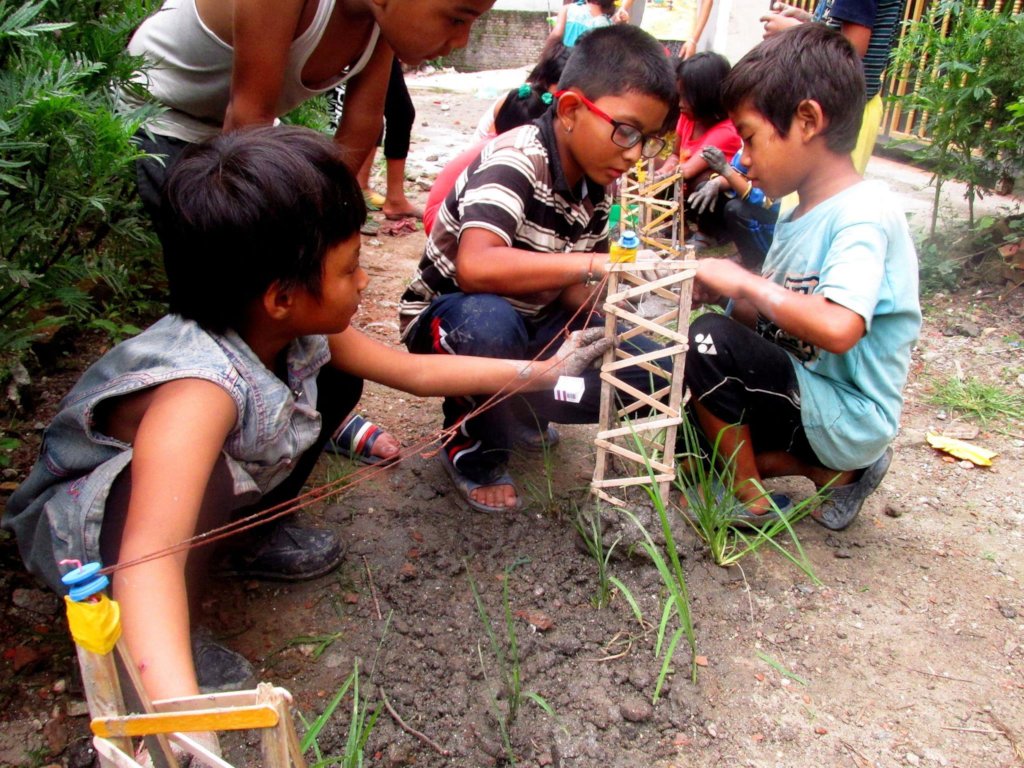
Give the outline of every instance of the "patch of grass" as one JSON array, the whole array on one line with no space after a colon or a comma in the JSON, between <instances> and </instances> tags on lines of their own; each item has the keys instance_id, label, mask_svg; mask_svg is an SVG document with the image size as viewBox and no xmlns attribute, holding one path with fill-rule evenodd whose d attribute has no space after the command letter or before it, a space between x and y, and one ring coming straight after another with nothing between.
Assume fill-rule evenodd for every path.
<instances>
[{"instance_id":1,"label":"patch of grass","mask_svg":"<svg viewBox=\"0 0 1024 768\"><path fill-rule=\"evenodd\" d=\"M335 765L345 768L362 768L364 759L363 752L367 741L380 713L381 705L377 704L371 712L361 697L359 685L359 663L357 659L351 673L319 716L311 724L299 712L299 717L306 731L300 742L300 750L303 754L312 749L314 760L309 764L309 768L320 768ZM336 712L350 689L352 701L348 732L343 755L324 757L318 741L321 732Z\"/></svg>"},{"instance_id":2,"label":"patch of grass","mask_svg":"<svg viewBox=\"0 0 1024 768\"><path fill-rule=\"evenodd\" d=\"M684 451L677 476L677 490L687 498L691 515L686 518L697 534L707 545L715 564L725 567L737 564L742 558L768 545L796 566L816 585L820 584L792 526L827 498L828 486L806 499L795 504L792 512L761 528L742 529L733 524L733 515L741 504L731 491L734 485L734 463L731 457L723 457L720 452L720 436L711 447L709 456L705 456L698 439L697 427L687 420L681 425L684 443ZM768 498L774 513L780 511L769 493L763 488L758 489ZM793 550L783 546L777 539L784 535L789 539Z\"/></svg>"},{"instance_id":3,"label":"patch of grass","mask_svg":"<svg viewBox=\"0 0 1024 768\"><path fill-rule=\"evenodd\" d=\"M944 380L933 380L932 385L933 390L928 398L929 402L950 412L968 417L986 425L991 421L999 419L1024 420L1024 396L1011 392L997 384L989 384L972 377L963 379L954 376Z\"/></svg>"}]
</instances>

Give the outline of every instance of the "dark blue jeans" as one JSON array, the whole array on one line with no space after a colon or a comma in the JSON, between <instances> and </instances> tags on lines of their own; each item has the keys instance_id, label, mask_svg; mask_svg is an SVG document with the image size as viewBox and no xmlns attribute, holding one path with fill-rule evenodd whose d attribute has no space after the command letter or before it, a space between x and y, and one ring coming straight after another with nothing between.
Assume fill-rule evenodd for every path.
<instances>
[{"instance_id":1,"label":"dark blue jeans","mask_svg":"<svg viewBox=\"0 0 1024 768\"><path fill-rule=\"evenodd\" d=\"M543 358L551 357L561 344L559 338L572 314L559 308L552 308L539 317L525 318L516 311L508 301L498 295L453 293L437 297L417 321L406 341L411 352L468 355L523 360L533 359L553 339ZM445 398L443 407L445 428L460 424L459 431L446 445L447 453L461 473L479 483L492 483L505 473L512 442L512 428L517 422L543 430L550 421L564 424L597 422L599 417L601 384L599 370L591 369L583 374L586 388L580 404L555 400L551 390L524 393L505 400L467 421L465 416L487 400L489 395ZM630 367L619 372L622 379L643 392L653 392L665 381L638 367ZM658 349L655 343L642 337L627 342L640 354ZM586 315L580 314L568 330L579 330L586 325ZM603 325L605 318L594 316L588 325Z\"/></svg>"}]
</instances>

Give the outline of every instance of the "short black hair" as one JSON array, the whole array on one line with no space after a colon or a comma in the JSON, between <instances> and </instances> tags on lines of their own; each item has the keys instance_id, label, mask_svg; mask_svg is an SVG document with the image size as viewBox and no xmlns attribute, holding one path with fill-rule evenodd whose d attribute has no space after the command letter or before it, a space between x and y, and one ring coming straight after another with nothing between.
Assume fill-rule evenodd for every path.
<instances>
[{"instance_id":1,"label":"short black hair","mask_svg":"<svg viewBox=\"0 0 1024 768\"><path fill-rule=\"evenodd\" d=\"M634 93L648 95L668 105L670 117L677 109L678 95L675 74L663 46L641 28L627 24L619 24L593 30L579 40L572 52L559 81L559 89L578 88L588 99L595 100L603 97Z\"/></svg>"},{"instance_id":2,"label":"short black hair","mask_svg":"<svg viewBox=\"0 0 1024 768\"><path fill-rule=\"evenodd\" d=\"M239 130L187 148L171 170L163 191L159 225L169 285L170 311L193 320L207 330L220 333L239 325L252 301L259 299L273 283L306 290L318 298L321 294L323 262L327 250L357 234L367 215L361 190L344 161L340 148L327 137L305 128L282 126Z\"/></svg>"},{"instance_id":3,"label":"short black hair","mask_svg":"<svg viewBox=\"0 0 1024 768\"><path fill-rule=\"evenodd\" d=\"M715 124L727 118L727 111L722 102L722 85L731 68L727 59L720 54L707 51L696 54L688 59L680 60L675 67L680 88L680 100L685 100L697 121L708 124Z\"/></svg>"},{"instance_id":4,"label":"short black hair","mask_svg":"<svg viewBox=\"0 0 1024 768\"><path fill-rule=\"evenodd\" d=\"M761 42L738 62L725 80L722 100L730 113L747 102L770 122L779 134L787 134L798 107L803 100L814 100L820 105L828 124L823 132L827 147L838 154L851 152L855 146L861 125L865 101L865 82L861 63L852 46L839 32L819 23L808 22L797 26Z\"/></svg>"}]
</instances>

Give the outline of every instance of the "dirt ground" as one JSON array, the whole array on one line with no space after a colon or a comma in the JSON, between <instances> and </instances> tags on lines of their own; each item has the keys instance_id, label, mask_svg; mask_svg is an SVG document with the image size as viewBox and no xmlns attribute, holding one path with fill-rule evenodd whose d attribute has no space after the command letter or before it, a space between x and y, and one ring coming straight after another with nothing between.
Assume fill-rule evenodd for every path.
<instances>
[{"instance_id":1,"label":"dirt ground","mask_svg":"<svg viewBox=\"0 0 1024 768\"><path fill-rule=\"evenodd\" d=\"M306 719L318 715L359 662L362 701L372 709L386 696L394 712L431 742L412 734L383 708L366 744L367 765L473 767L501 764L507 758L495 714L508 711L501 669L473 598L474 583L499 641L507 641L503 582L518 643L523 700L508 733L517 765L542 766L810 768L820 766L950 766L986 768L1024 765L1024 424L1004 421L976 425L928 403L935 384L955 376L979 378L1019 393L1024 385L1024 290L1001 300L995 287L929 297L891 471L850 530L833 534L807 520L796 528L821 587L772 552L727 570L714 565L691 532L680 533L700 664L696 684L689 681L690 651L682 642L659 702L651 704L660 662L654 655L656 627L667 594L654 567L620 547L610 571L629 588L645 620L640 624L621 593L600 610L592 602L598 588L597 564L578 549L571 510L585 505L594 459L591 427L568 427L549 461L525 454L512 462L527 508L516 514L486 517L463 507L435 459L417 455L303 515L338 532L350 548L338 572L304 585L221 581L207 594L201 621L258 667L261 678L289 688ZM13 542L0 540L0 765L92 765L81 687L58 602L21 572ZM428 183L437 167L463 147L500 76L452 90L413 89L419 115L410 167ZM372 278L357 324L387 343L396 344L396 301L422 250L423 234L364 239L363 260ZM362 409L411 446L441 428L440 404L369 386ZM965 435L999 454L990 470L951 460L925 444L928 431ZM317 741L323 756L340 755L347 735L350 702L346 700ZM28 426L34 441L74 370L53 375ZM250 738L228 738L229 756L248 766L259 762ZM324 459L322 483L354 471L346 462ZM554 714L543 711L527 693L542 697Z\"/></svg>"}]
</instances>

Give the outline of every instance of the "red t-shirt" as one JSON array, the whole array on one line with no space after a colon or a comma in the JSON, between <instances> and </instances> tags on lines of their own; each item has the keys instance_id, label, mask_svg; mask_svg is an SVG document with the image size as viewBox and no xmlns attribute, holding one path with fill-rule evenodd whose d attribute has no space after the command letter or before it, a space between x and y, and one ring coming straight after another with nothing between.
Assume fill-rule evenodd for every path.
<instances>
[{"instance_id":1,"label":"red t-shirt","mask_svg":"<svg viewBox=\"0 0 1024 768\"><path fill-rule=\"evenodd\" d=\"M676 150L681 163L700 152L704 146L710 145L718 147L722 151L726 158L731 158L741 149L742 141L735 126L730 119L726 118L713 126L697 139L692 138L695 123L685 116L681 116L678 122L676 130L679 140Z\"/></svg>"},{"instance_id":2,"label":"red t-shirt","mask_svg":"<svg viewBox=\"0 0 1024 768\"><path fill-rule=\"evenodd\" d=\"M427 198L424 210L423 223L425 233L429 236L438 210L448 193L454 186L461 172L473 162L489 139L485 139L473 145L458 155L449 162L436 177Z\"/></svg>"}]
</instances>

